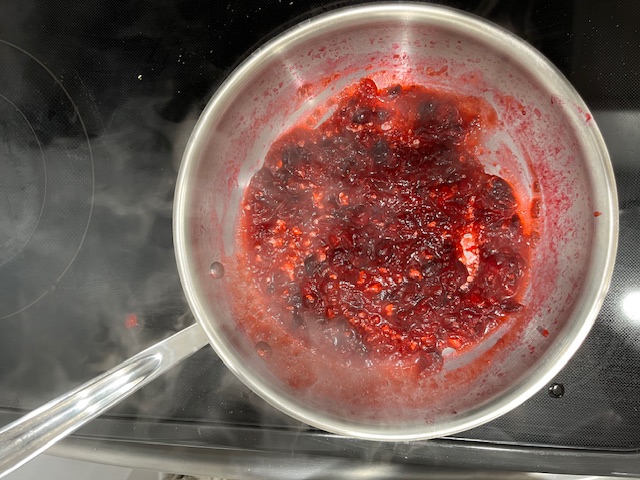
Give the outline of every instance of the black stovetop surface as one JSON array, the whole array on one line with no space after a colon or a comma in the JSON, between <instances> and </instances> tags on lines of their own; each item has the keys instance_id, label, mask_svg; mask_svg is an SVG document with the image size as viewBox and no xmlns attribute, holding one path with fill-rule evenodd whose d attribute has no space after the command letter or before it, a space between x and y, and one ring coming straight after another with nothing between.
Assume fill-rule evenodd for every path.
<instances>
[{"instance_id":1,"label":"black stovetop surface","mask_svg":"<svg viewBox=\"0 0 640 480\"><path fill-rule=\"evenodd\" d=\"M0 22L0 405L4 411L26 411L89 379L149 345L193 322L181 290L174 258L171 227L172 197L182 150L199 113L225 76L254 48L290 26L323 11L357 3L286 0L223 3L206 1L102 2L98 0L59 2L29 0L3 6ZM536 445L618 451L640 449L640 276L640 161L640 75L640 2L595 0L455 0L438 2L470 11L508 28L542 51L570 80L592 110L609 147L618 184L620 203L620 245L612 286L595 326L583 346L554 381L564 386L564 396L555 399L545 388L516 410L484 426L453 436L496 444ZM315 431L275 411L241 385L210 349L204 349L109 412L92 435L124 439L153 439L185 444L203 442L199 428L208 426L228 434L208 439L241 448L247 432L288 431L311 436Z\"/></svg>"}]
</instances>

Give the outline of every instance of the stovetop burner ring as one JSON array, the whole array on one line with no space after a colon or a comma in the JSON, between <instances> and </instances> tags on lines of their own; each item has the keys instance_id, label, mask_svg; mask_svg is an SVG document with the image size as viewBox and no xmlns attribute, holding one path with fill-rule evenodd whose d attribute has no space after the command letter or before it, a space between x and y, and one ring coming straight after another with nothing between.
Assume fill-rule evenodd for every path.
<instances>
[{"instance_id":1,"label":"stovetop burner ring","mask_svg":"<svg viewBox=\"0 0 640 480\"><path fill-rule=\"evenodd\" d=\"M0 70L0 167L3 174L0 178L0 319L17 315L36 303L55 288L73 263L84 242L92 214L95 187L94 164L88 134L77 106L61 82L46 65L24 49L0 39L0 61L3 66Z\"/></svg>"}]
</instances>

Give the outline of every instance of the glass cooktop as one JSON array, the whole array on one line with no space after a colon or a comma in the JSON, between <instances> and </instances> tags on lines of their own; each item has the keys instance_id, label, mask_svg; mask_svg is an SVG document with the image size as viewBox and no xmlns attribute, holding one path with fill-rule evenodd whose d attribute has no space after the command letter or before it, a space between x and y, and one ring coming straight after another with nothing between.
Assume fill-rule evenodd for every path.
<instances>
[{"instance_id":1,"label":"glass cooktop","mask_svg":"<svg viewBox=\"0 0 640 480\"><path fill-rule=\"evenodd\" d=\"M135 353L193 322L180 286L172 246L172 198L181 156L193 124L218 85L251 51L281 31L318 13L357 3L290 0L231 2L157 0L153 2L29 1L3 4L0 20L0 388L0 406L4 423L110 368ZM627 455L640 449L640 186L640 26L640 2L596 0L453 0L438 2L480 15L514 32L544 53L570 80L592 110L609 148L617 180L620 204L620 243L612 286L594 328L576 355L550 384L517 409L484 426L441 441L449 447L476 445L497 449L534 448ZM77 433L75 438L129 441L141 443L367 457L383 450L419 463L432 460L438 441L385 446L328 435L301 424L272 409L237 380L207 347ZM621 473L640 473L640 461L636 464Z\"/></svg>"}]
</instances>

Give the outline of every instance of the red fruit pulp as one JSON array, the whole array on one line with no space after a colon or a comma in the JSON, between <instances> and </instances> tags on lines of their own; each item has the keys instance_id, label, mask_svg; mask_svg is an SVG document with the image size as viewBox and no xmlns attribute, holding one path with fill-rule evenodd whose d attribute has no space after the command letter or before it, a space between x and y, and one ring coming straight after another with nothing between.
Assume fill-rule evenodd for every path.
<instances>
[{"instance_id":1,"label":"red fruit pulp","mask_svg":"<svg viewBox=\"0 0 640 480\"><path fill-rule=\"evenodd\" d=\"M275 365L276 370L298 369L299 375L282 375L291 384L305 384L304 362L294 365L305 351L343 365L373 367L377 364L399 366L428 375L441 369L443 350L448 347L458 350L474 345L513 312L523 308L518 299L526 283L528 244L512 186L502 178L486 173L476 157L483 130L495 125L494 111L482 100L414 85L379 89L371 79L364 79L341 94L336 112L314 130L303 122L278 138L244 192L242 213L237 234L238 268L245 276L240 297L248 299L236 309L238 325L255 345L270 345L269 353L293 365Z\"/></svg>"}]
</instances>

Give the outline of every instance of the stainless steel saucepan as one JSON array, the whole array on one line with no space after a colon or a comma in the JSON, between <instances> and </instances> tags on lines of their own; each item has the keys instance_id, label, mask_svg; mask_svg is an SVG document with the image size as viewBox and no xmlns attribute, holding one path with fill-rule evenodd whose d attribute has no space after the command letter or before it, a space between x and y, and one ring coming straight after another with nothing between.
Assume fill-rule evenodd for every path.
<instances>
[{"instance_id":1,"label":"stainless steel saucepan","mask_svg":"<svg viewBox=\"0 0 640 480\"><path fill-rule=\"evenodd\" d=\"M438 6L393 3L360 6L338 10L301 23L260 48L235 70L209 102L188 143L180 169L175 198L174 228L177 262L184 290L197 323L126 361L122 365L38 409L0 431L0 470L4 475L92 419L208 343L239 379L272 405L302 421L328 431L372 440L412 440L443 436L480 425L516 407L551 380L581 344L593 324L610 281L617 243L617 199L613 173L604 142L585 104L564 77L541 54L510 33L477 17ZM226 285L237 280L210 265L233 254L235 228L242 191L261 164L271 143L283 132L312 111L323 108L332 95L367 75L381 87L399 83L426 84L485 98L496 110L501 125L498 133L487 143L486 153L480 159L488 171L496 172L522 187L519 200L527 202L539 197L539 241L530 265L531 283L524 297L527 321L503 326L480 346L446 363L433 383L433 397L426 398L422 416L410 410L388 422L382 414L376 421L343 413L321 399L306 399L302 393L288 388L266 369L254 347L234 328ZM451 386L449 379L466 378Z\"/></svg>"}]
</instances>

